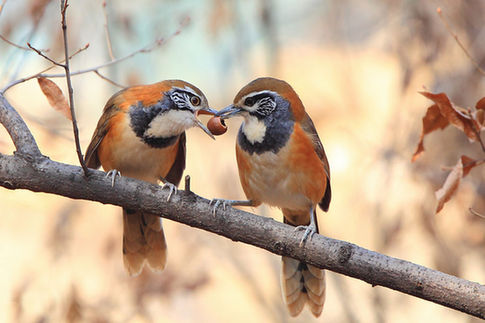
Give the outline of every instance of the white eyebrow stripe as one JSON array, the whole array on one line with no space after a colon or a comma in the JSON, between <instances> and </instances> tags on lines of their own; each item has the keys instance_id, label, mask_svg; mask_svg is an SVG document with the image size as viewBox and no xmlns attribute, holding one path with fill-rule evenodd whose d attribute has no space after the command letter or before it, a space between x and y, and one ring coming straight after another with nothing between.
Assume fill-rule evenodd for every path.
<instances>
[{"instance_id":1,"label":"white eyebrow stripe","mask_svg":"<svg viewBox=\"0 0 485 323\"><path fill-rule=\"evenodd\" d=\"M246 95L241 98L241 101L244 101L246 98L254 96L261 94L268 94L277 95L277 93L273 91L267 90L261 90L263 91L253 92L252 92Z\"/></svg>"},{"instance_id":2,"label":"white eyebrow stripe","mask_svg":"<svg viewBox=\"0 0 485 323\"><path fill-rule=\"evenodd\" d=\"M185 92L189 92L194 95L200 98L200 95L196 93L193 89L187 86L183 87L185 88L175 87L172 88L177 89Z\"/></svg>"}]
</instances>

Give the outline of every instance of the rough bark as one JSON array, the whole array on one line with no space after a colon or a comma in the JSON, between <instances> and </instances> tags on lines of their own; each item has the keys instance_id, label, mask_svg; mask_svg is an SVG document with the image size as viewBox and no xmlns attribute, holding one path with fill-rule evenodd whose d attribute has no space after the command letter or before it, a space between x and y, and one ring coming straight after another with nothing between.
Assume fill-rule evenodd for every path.
<instances>
[{"instance_id":1,"label":"rough bark","mask_svg":"<svg viewBox=\"0 0 485 323\"><path fill-rule=\"evenodd\" d=\"M461 311L480 318L485 318L485 286L459 278L403 260L394 258L365 249L350 243L329 238L316 234L302 248L298 246L303 233L277 221L232 208L224 210L220 208L214 217L208 200L187 191L180 191L167 202L168 192L159 186L124 177L117 179L116 185L112 189L110 179L105 177L105 172L91 170L88 178L84 175L82 168L53 161L40 154L36 144L26 125L4 97L0 95L0 122L6 127L15 143L17 151L13 156L0 154L0 185L8 189L26 189L36 192L45 192L76 199L85 199L132 209L138 209L224 236L232 240L250 244L267 250L276 254L292 257L313 265L365 281L374 286L380 285Z\"/></svg>"}]
</instances>

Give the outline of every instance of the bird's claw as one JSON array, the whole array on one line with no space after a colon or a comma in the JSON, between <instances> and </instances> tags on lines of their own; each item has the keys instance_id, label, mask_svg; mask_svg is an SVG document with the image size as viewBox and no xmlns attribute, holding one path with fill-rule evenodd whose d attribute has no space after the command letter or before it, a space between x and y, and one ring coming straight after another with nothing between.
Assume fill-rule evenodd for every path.
<instances>
[{"instance_id":1,"label":"bird's claw","mask_svg":"<svg viewBox=\"0 0 485 323\"><path fill-rule=\"evenodd\" d=\"M224 212L226 209L226 208L228 205L227 201L223 199L214 198L209 202L209 206L212 206L213 204L213 208L212 210L213 216L216 216L216 212L218 207L221 205L222 205Z\"/></svg>"},{"instance_id":2,"label":"bird's claw","mask_svg":"<svg viewBox=\"0 0 485 323\"><path fill-rule=\"evenodd\" d=\"M169 194L167 198L167 202L169 201L173 193L177 194L176 193L178 192L178 188L174 184L167 182L163 184L162 188L163 190L166 186L169 190Z\"/></svg>"},{"instance_id":3,"label":"bird's claw","mask_svg":"<svg viewBox=\"0 0 485 323\"><path fill-rule=\"evenodd\" d=\"M110 186L114 187L116 177L118 176L121 177L121 172L115 169L111 169L106 173L105 177L111 177L112 181L112 185Z\"/></svg>"},{"instance_id":4,"label":"bird's claw","mask_svg":"<svg viewBox=\"0 0 485 323\"><path fill-rule=\"evenodd\" d=\"M301 225L296 227L294 231L299 231L304 229L305 231L299 245L301 247L304 245L307 240L311 240L312 236L316 233L316 227L312 224L311 224L307 226Z\"/></svg>"}]
</instances>

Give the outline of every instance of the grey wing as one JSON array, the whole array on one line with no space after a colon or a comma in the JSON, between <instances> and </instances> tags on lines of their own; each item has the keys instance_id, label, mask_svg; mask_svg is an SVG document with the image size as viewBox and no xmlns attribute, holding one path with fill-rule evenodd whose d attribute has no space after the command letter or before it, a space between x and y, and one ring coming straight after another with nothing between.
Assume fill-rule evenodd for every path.
<instances>
[{"instance_id":1,"label":"grey wing","mask_svg":"<svg viewBox=\"0 0 485 323\"><path fill-rule=\"evenodd\" d=\"M328 211L331 199L330 171L329 164L322 144L312 120L307 113L304 119L301 123L303 130L311 136L314 148L317 155L323 163L327 178L326 183L326 188L325 193L322 199L319 203L320 208L325 211Z\"/></svg>"},{"instance_id":2,"label":"grey wing","mask_svg":"<svg viewBox=\"0 0 485 323\"><path fill-rule=\"evenodd\" d=\"M165 180L177 186L178 186L182 177L186 164L186 137L185 132L180 135L178 149L176 158L171 168L165 178Z\"/></svg>"}]
</instances>

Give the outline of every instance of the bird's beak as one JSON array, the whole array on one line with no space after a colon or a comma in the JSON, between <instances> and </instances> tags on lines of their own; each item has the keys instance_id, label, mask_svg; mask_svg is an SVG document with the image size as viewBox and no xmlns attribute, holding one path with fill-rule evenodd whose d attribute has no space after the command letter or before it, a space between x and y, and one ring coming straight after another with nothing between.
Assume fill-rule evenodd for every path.
<instances>
[{"instance_id":1,"label":"bird's beak","mask_svg":"<svg viewBox=\"0 0 485 323\"><path fill-rule=\"evenodd\" d=\"M244 110L232 104L217 112L215 115L221 117L221 119L227 119L237 115Z\"/></svg>"},{"instance_id":2,"label":"bird's beak","mask_svg":"<svg viewBox=\"0 0 485 323\"><path fill-rule=\"evenodd\" d=\"M202 108L196 111L196 112L194 115L195 122L198 127L200 128L213 139L215 140L215 138L214 136L208 129L197 117L197 115L202 114L214 115L218 112L217 111L208 107L206 108Z\"/></svg>"},{"instance_id":3,"label":"bird's beak","mask_svg":"<svg viewBox=\"0 0 485 323\"><path fill-rule=\"evenodd\" d=\"M217 111L211 108L207 107L208 108L202 108L198 110L197 109L196 115L202 114L209 115L214 115L218 112Z\"/></svg>"}]
</instances>

